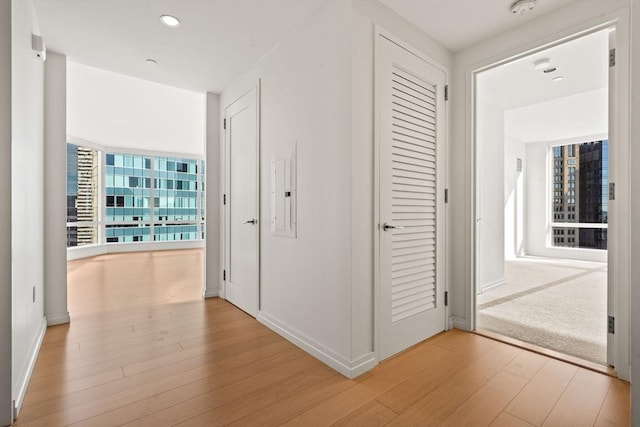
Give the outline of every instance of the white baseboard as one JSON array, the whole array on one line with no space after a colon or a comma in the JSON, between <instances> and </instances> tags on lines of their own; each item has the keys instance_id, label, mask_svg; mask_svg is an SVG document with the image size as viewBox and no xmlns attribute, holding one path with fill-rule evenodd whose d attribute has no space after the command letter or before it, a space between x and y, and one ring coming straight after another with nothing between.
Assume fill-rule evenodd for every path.
<instances>
[{"instance_id":1,"label":"white baseboard","mask_svg":"<svg viewBox=\"0 0 640 427\"><path fill-rule=\"evenodd\" d=\"M346 377L352 379L373 368L378 363L373 352L364 355L355 360L350 361L334 353L313 340L294 330L282 322L274 318L263 312L259 312L257 320L300 348L313 356Z\"/></svg>"},{"instance_id":2,"label":"white baseboard","mask_svg":"<svg viewBox=\"0 0 640 427\"><path fill-rule=\"evenodd\" d=\"M206 298L220 297L220 294L219 289L215 289L213 290L204 290L202 294L203 298L208 299Z\"/></svg>"},{"instance_id":3,"label":"white baseboard","mask_svg":"<svg viewBox=\"0 0 640 427\"><path fill-rule=\"evenodd\" d=\"M506 284L507 283L505 279L504 278L493 282L481 287L480 292L481 293Z\"/></svg>"},{"instance_id":4,"label":"white baseboard","mask_svg":"<svg viewBox=\"0 0 640 427\"><path fill-rule=\"evenodd\" d=\"M67 313L62 315L56 316L47 316L47 326L51 326L70 323L70 317L69 312L65 312Z\"/></svg>"},{"instance_id":5,"label":"white baseboard","mask_svg":"<svg viewBox=\"0 0 640 427\"><path fill-rule=\"evenodd\" d=\"M458 316L451 316L449 319L449 324L450 328L461 329L459 330L469 331L471 330L469 322L465 319Z\"/></svg>"},{"instance_id":6,"label":"white baseboard","mask_svg":"<svg viewBox=\"0 0 640 427\"><path fill-rule=\"evenodd\" d=\"M16 419L22 405L37 358L47 327L47 319L43 316L41 325L36 337L32 344L21 373L20 373L13 393L14 411L14 419Z\"/></svg>"}]
</instances>

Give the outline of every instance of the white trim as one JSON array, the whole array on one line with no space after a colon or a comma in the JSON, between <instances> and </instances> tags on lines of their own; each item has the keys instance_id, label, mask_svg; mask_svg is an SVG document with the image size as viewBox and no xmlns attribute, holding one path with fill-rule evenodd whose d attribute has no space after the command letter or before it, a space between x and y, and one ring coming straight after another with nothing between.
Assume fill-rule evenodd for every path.
<instances>
[{"instance_id":1,"label":"white trim","mask_svg":"<svg viewBox=\"0 0 640 427\"><path fill-rule=\"evenodd\" d=\"M189 249L204 248L206 243L202 240L186 240L184 241L143 242L123 243L109 243L98 245L91 245L69 248L67 250L67 261L75 260L104 254L119 253L172 250Z\"/></svg>"},{"instance_id":2,"label":"white trim","mask_svg":"<svg viewBox=\"0 0 640 427\"><path fill-rule=\"evenodd\" d=\"M507 283L505 279L499 279L482 287L479 291L480 294L497 287L505 285Z\"/></svg>"},{"instance_id":3,"label":"white trim","mask_svg":"<svg viewBox=\"0 0 640 427\"><path fill-rule=\"evenodd\" d=\"M466 331L470 331L472 330L468 327L468 323L467 320L458 316L450 316L449 318L449 322L450 328L453 328Z\"/></svg>"},{"instance_id":4,"label":"white trim","mask_svg":"<svg viewBox=\"0 0 640 427\"><path fill-rule=\"evenodd\" d=\"M47 326L53 326L57 325L70 323L70 316L68 310L66 313L58 316L47 316L46 318L47 322Z\"/></svg>"},{"instance_id":5,"label":"white trim","mask_svg":"<svg viewBox=\"0 0 640 427\"><path fill-rule=\"evenodd\" d=\"M600 30L615 27L617 33L616 63L614 71L616 75L615 90L610 94L616 102L610 102L610 115L617 119L609 126L609 139L616 138L620 145L617 151L629 152L629 32L629 8L623 8L614 12L587 21L555 34L549 34L536 41L525 43L521 47L465 67L464 73L465 93L465 148L469 150L472 172L467 181L471 190L470 198L471 208L469 219L471 228L468 236L471 240L469 259L470 279L467 283L464 325L463 329L474 330L476 321L477 255L478 231L476 221L478 210L477 197L479 193L477 176L478 166L476 151L476 77L478 73L522 58L543 50L571 41ZM626 231L615 244L616 248L610 247L609 251L615 252L614 263L610 262L609 271L615 271L617 278L614 284L614 309L612 314L616 316L615 353L615 369L620 378L629 379L629 282L629 237ZM617 179L620 184L622 178L627 177L626 188L620 188L620 200L627 205L631 184L628 179L630 157L621 157L617 163L619 168ZM627 231L629 230L628 210L620 213L616 208L617 223L616 230L620 227ZM624 264L621 271L618 264ZM610 154L610 165L613 158Z\"/></svg>"},{"instance_id":6,"label":"white trim","mask_svg":"<svg viewBox=\"0 0 640 427\"><path fill-rule=\"evenodd\" d=\"M202 295L203 298L205 299L209 298L220 297L220 293L218 289L214 289L216 290L203 290Z\"/></svg>"},{"instance_id":7,"label":"white trim","mask_svg":"<svg viewBox=\"0 0 640 427\"><path fill-rule=\"evenodd\" d=\"M43 317L40 327L35 339L32 344L23 368L17 379L13 396L14 406L14 420L18 415L23 403L32 373L43 341L47 326L47 321L45 317Z\"/></svg>"},{"instance_id":8,"label":"white trim","mask_svg":"<svg viewBox=\"0 0 640 427\"><path fill-rule=\"evenodd\" d=\"M377 365L377 359L373 351L368 353L352 361L348 360L316 342L312 339L289 327L284 323L273 317L263 312L259 312L257 318L258 321L268 327L275 332L335 370L347 378L352 379L363 373L368 371Z\"/></svg>"}]
</instances>

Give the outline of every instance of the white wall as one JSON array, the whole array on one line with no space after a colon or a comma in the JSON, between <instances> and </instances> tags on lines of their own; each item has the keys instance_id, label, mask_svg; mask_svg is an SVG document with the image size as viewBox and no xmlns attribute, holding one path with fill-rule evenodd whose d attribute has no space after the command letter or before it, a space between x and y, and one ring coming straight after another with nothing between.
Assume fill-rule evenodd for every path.
<instances>
[{"instance_id":1,"label":"white wall","mask_svg":"<svg viewBox=\"0 0 640 427\"><path fill-rule=\"evenodd\" d=\"M451 58L448 52L405 21L377 2L356 0L352 2L329 2L317 15L297 29L273 51L240 77L223 92L221 99L222 110L260 80L261 88L261 299L259 319L344 374L352 377L375 365L373 327L373 238L377 235L373 220L373 146L373 125L374 25L378 24L446 66L450 66ZM272 151L296 141L298 176L297 239L270 236L268 217L270 196L269 164Z\"/></svg>"},{"instance_id":2,"label":"white wall","mask_svg":"<svg viewBox=\"0 0 640 427\"><path fill-rule=\"evenodd\" d=\"M630 301L631 313L631 363L632 367L631 378L631 406L632 414L631 425L640 425L640 263L636 262L631 264L631 297ZM631 20L632 59L631 92L632 96L631 113L631 158L636 159L640 157L640 0L633 0L632 6L633 10ZM637 225L631 228L631 259L638 260L640 255L640 227L636 226L640 223L640 186L636 185L631 187L630 197L631 203L631 223ZM636 167L631 169L631 182L640 183L640 168Z\"/></svg>"},{"instance_id":3,"label":"white wall","mask_svg":"<svg viewBox=\"0 0 640 427\"><path fill-rule=\"evenodd\" d=\"M512 110L506 112L505 126L508 135L524 142L555 141L579 137L587 137L593 135L606 135L608 130L608 88L604 88Z\"/></svg>"},{"instance_id":4,"label":"white wall","mask_svg":"<svg viewBox=\"0 0 640 427\"><path fill-rule=\"evenodd\" d=\"M451 66L451 54L443 47L402 18L377 1L355 0L353 4L351 21L352 29L352 96L351 201L352 311L352 360L362 359L373 350L374 281L374 243L378 236L377 226L374 222L373 212L379 208L374 205L374 78L375 61L374 54L375 29L376 25L392 34L447 68ZM451 125L450 120L447 124L447 136Z\"/></svg>"},{"instance_id":5,"label":"white wall","mask_svg":"<svg viewBox=\"0 0 640 427\"><path fill-rule=\"evenodd\" d=\"M625 98L628 94L629 77L628 72L628 10L629 0L607 0L608 1L575 2L486 41L457 53L454 58L453 104L454 108L453 119L455 123L453 142L451 149L453 153L452 201L453 222L458 225L453 231L453 252L459 255L455 258L457 268L453 268L452 306L455 325L465 329L472 329L474 325L473 309L475 298L472 286L474 282L474 226L475 220L473 167L475 154L473 148L473 71L504 60L605 23L617 21L619 32L618 59L615 72L619 74L619 89L615 109L621 132L618 136L623 143L628 136L628 110L625 106ZM621 326L620 334L616 334L616 370L621 377L628 378L629 366L628 336L625 332L629 325L627 301L629 288L628 275L628 250L624 251L624 240L618 245L617 262L614 267L617 273L617 321ZM617 222L621 227L617 235L624 239L630 234L627 229L629 222L625 198L618 203L620 215ZM628 179L618 180L622 194L627 194ZM620 171L629 166L623 162ZM628 162L629 156L620 157Z\"/></svg>"},{"instance_id":6,"label":"white wall","mask_svg":"<svg viewBox=\"0 0 640 427\"><path fill-rule=\"evenodd\" d=\"M505 280L504 272L505 246L505 224L504 187L505 183L504 170L505 157L504 112L500 108L482 101L486 96L479 78L477 114L478 177L479 183L478 207L479 211L478 256L478 292L504 284Z\"/></svg>"},{"instance_id":7,"label":"white wall","mask_svg":"<svg viewBox=\"0 0 640 427\"><path fill-rule=\"evenodd\" d=\"M549 143L583 142L606 137L608 132L608 88L604 88L508 111L505 112L505 132L508 138L513 138L525 143L528 168L524 172L526 179L525 215L527 219L525 238L525 251L528 255L578 259L590 261L607 262L607 252L586 249L554 248L549 245L547 224L550 218L548 157ZM505 160L515 169L515 159Z\"/></svg>"},{"instance_id":8,"label":"white wall","mask_svg":"<svg viewBox=\"0 0 640 427\"><path fill-rule=\"evenodd\" d=\"M521 141L505 134L504 161L504 234L504 241L505 259L511 259L525 255L525 233L524 229L526 222L525 204L526 198L525 188L526 180L525 180L527 168L526 145ZM518 170L518 160L520 160L522 170ZM505 129L506 127L506 117L505 119Z\"/></svg>"},{"instance_id":9,"label":"white wall","mask_svg":"<svg viewBox=\"0 0 640 427\"><path fill-rule=\"evenodd\" d=\"M67 69L68 75L67 85L68 91L68 135L82 139L102 146L189 154L205 156L205 98L204 94L176 88L132 77L69 61Z\"/></svg>"},{"instance_id":10,"label":"white wall","mask_svg":"<svg viewBox=\"0 0 640 427\"><path fill-rule=\"evenodd\" d=\"M44 65L35 55L31 48L31 33L39 34L38 25L31 0L12 0L12 49L12 155L11 178L14 188L19 189L12 194L12 265L13 301L13 398L18 408L21 404L42 337L46 327L43 309L43 188L44 182L43 165L43 129ZM35 287L35 301L32 299Z\"/></svg>"},{"instance_id":11,"label":"white wall","mask_svg":"<svg viewBox=\"0 0 640 427\"><path fill-rule=\"evenodd\" d=\"M0 426L9 425L13 420L12 387L12 319L11 247L12 243L11 216L12 207L11 198L11 127L11 95L12 67L11 54L12 28L11 15L12 3L4 0L0 5L0 198L5 201L0 206L0 232L4 238L0 240L0 344L0 399Z\"/></svg>"},{"instance_id":12,"label":"white wall","mask_svg":"<svg viewBox=\"0 0 640 427\"><path fill-rule=\"evenodd\" d=\"M221 210L222 206L220 188L223 176L223 170L218 166L223 164L220 155L220 95L207 92L206 97L206 188L206 243L206 267L205 288L202 293L205 298L218 296L221 282L222 282L221 253L220 249L222 224L221 219Z\"/></svg>"},{"instance_id":13,"label":"white wall","mask_svg":"<svg viewBox=\"0 0 640 427\"><path fill-rule=\"evenodd\" d=\"M68 323L70 319L67 307L67 277L66 232L67 211L66 202L66 89L66 56L48 52L45 65L44 148L44 207L46 214L44 221L44 309L48 325Z\"/></svg>"},{"instance_id":14,"label":"white wall","mask_svg":"<svg viewBox=\"0 0 640 427\"><path fill-rule=\"evenodd\" d=\"M345 2L329 2L310 20L295 30L262 60L234 81L221 95L222 115L225 108L260 80L261 90L260 192L261 196L260 215L261 286L259 319L305 348L348 376L351 365L351 243L351 192L350 188L351 136L350 123L351 99L349 4ZM271 236L269 219L270 205L270 161L272 152L281 146L297 143L297 235L295 239Z\"/></svg>"}]
</instances>

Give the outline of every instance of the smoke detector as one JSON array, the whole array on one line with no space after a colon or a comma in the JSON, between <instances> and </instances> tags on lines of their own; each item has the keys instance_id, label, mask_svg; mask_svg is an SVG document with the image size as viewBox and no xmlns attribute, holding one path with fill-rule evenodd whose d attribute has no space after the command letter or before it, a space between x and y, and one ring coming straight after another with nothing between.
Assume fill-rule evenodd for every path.
<instances>
[{"instance_id":1,"label":"smoke detector","mask_svg":"<svg viewBox=\"0 0 640 427\"><path fill-rule=\"evenodd\" d=\"M516 0L511 6L511 13L515 15L522 15L534 9L536 4L536 0Z\"/></svg>"}]
</instances>

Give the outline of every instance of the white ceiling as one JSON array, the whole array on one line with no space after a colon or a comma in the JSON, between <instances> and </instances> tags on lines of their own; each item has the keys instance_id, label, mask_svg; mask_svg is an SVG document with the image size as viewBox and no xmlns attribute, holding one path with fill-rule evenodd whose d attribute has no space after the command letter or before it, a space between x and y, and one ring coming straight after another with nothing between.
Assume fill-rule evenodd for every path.
<instances>
[{"instance_id":1,"label":"white ceiling","mask_svg":"<svg viewBox=\"0 0 640 427\"><path fill-rule=\"evenodd\" d=\"M609 31L603 30L545 50L504 65L478 74L478 94L487 102L506 111L586 92L608 87L608 45ZM552 66L557 67L557 71L547 74L535 69L533 63L542 58L550 58ZM553 82L552 77L563 76L563 81Z\"/></svg>"},{"instance_id":2,"label":"white ceiling","mask_svg":"<svg viewBox=\"0 0 640 427\"><path fill-rule=\"evenodd\" d=\"M302 25L327 2L341 0L33 0L42 33L49 50L65 54L74 61L112 71L195 91L220 93L238 75L261 58L298 25ZM513 16L509 10L512 0L380 0L386 5L451 50L455 51L470 46L573 1L588 1L584 0L537 0L537 6L533 12L520 16ZM158 19L161 14L173 14L182 20L181 28L171 29L163 26ZM148 65L145 61L148 57L157 60L158 65ZM588 0L593 1L619 1L615 0Z\"/></svg>"},{"instance_id":3,"label":"white ceiling","mask_svg":"<svg viewBox=\"0 0 640 427\"><path fill-rule=\"evenodd\" d=\"M34 0L37 18L48 50L64 54L71 60L109 70L190 90L219 93L240 73L256 62L288 34L295 26L300 25L316 12L326 0ZM176 29L167 28L158 20L161 14L171 14L181 19L182 25ZM148 57L157 60L158 65L148 65L145 61Z\"/></svg>"},{"instance_id":4,"label":"white ceiling","mask_svg":"<svg viewBox=\"0 0 640 427\"><path fill-rule=\"evenodd\" d=\"M453 52L460 50L520 25L576 0L537 0L534 10L522 15L513 15L509 9L515 0L379 0L385 5Z\"/></svg>"}]
</instances>

